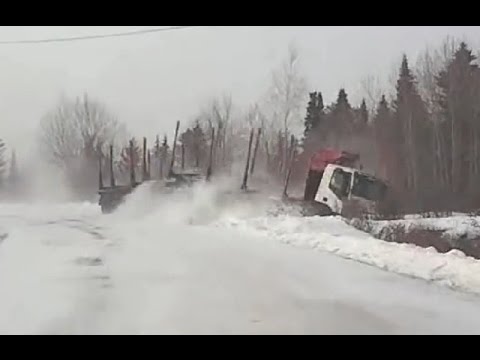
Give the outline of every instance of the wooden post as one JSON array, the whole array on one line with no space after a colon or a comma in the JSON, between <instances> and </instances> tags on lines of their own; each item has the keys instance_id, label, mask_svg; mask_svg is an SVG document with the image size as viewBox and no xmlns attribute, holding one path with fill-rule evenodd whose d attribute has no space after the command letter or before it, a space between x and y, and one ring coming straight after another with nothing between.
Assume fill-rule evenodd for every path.
<instances>
[{"instance_id":1,"label":"wooden post","mask_svg":"<svg viewBox=\"0 0 480 360\"><path fill-rule=\"evenodd\" d=\"M244 173L243 182L242 180L241 190L247 190L248 173L250 162L251 150L253 139L254 133L254 129L252 129L250 133L249 143L248 147L247 160L245 169Z\"/></svg>"},{"instance_id":2,"label":"wooden post","mask_svg":"<svg viewBox=\"0 0 480 360\"><path fill-rule=\"evenodd\" d=\"M164 175L163 171L165 162L166 162L167 156L167 150L165 145L165 148L162 144L162 148L161 153L159 156L159 178L162 179L163 179Z\"/></svg>"},{"instance_id":3,"label":"wooden post","mask_svg":"<svg viewBox=\"0 0 480 360\"><path fill-rule=\"evenodd\" d=\"M147 170L147 177L149 181L151 178L151 153L149 149L147 155L147 159L148 161Z\"/></svg>"},{"instance_id":4,"label":"wooden post","mask_svg":"<svg viewBox=\"0 0 480 360\"><path fill-rule=\"evenodd\" d=\"M257 155L259 145L261 134L261 128L258 128L256 140L254 149L252 161L250 169L250 175L252 175L254 171L256 157Z\"/></svg>"},{"instance_id":5,"label":"wooden post","mask_svg":"<svg viewBox=\"0 0 480 360\"><path fill-rule=\"evenodd\" d=\"M200 166L200 157L203 153L200 149L199 139L196 136L194 139L194 144L195 144L194 148L195 166L198 169Z\"/></svg>"},{"instance_id":6,"label":"wooden post","mask_svg":"<svg viewBox=\"0 0 480 360\"><path fill-rule=\"evenodd\" d=\"M145 136L143 139L142 164L142 181L146 181L147 179L147 140Z\"/></svg>"},{"instance_id":7,"label":"wooden post","mask_svg":"<svg viewBox=\"0 0 480 360\"><path fill-rule=\"evenodd\" d=\"M212 163L216 165L218 169L222 167L219 157L220 152L217 150L221 148L221 141L223 133L222 125L220 124L219 123L215 140L215 144L213 154L213 161Z\"/></svg>"},{"instance_id":8,"label":"wooden post","mask_svg":"<svg viewBox=\"0 0 480 360\"><path fill-rule=\"evenodd\" d=\"M294 135L292 134L290 138L290 146L288 150L287 159L288 162L293 151L296 146L296 140Z\"/></svg>"},{"instance_id":9,"label":"wooden post","mask_svg":"<svg viewBox=\"0 0 480 360\"><path fill-rule=\"evenodd\" d=\"M130 183L132 187L134 187L136 183L135 170L134 151L134 147L133 140L130 140L129 154L130 160Z\"/></svg>"},{"instance_id":10,"label":"wooden post","mask_svg":"<svg viewBox=\"0 0 480 360\"><path fill-rule=\"evenodd\" d=\"M284 151L283 158L284 160L282 161L284 165L283 166L284 176L286 176L288 171L288 167L290 151L291 150L289 146L288 137L288 133L289 132L285 131L284 138Z\"/></svg>"},{"instance_id":11,"label":"wooden post","mask_svg":"<svg viewBox=\"0 0 480 360\"><path fill-rule=\"evenodd\" d=\"M99 171L98 176L99 190L102 190L104 187L103 182L102 165L102 158L100 153L99 158Z\"/></svg>"},{"instance_id":12,"label":"wooden post","mask_svg":"<svg viewBox=\"0 0 480 360\"><path fill-rule=\"evenodd\" d=\"M159 160L159 178L162 179L163 179L163 174L164 160L164 156L163 153Z\"/></svg>"},{"instance_id":13,"label":"wooden post","mask_svg":"<svg viewBox=\"0 0 480 360\"><path fill-rule=\"evenodd\" d=\"M270 174L271 167L271 163L269 147L268 140L266 140L265 143L266 162L266 169L268 174Z\"/></svg>"},{"instance_id":14,"label":"wooden post","mask_svg":"<svg viewBox=\"0 0 480 360\"><path fill-rule=\"evenodd\" d=\"M113 168L113 145L110 145L109 157L109 161L110 179L110 185L111 187L115 187L114 169Z\"/></svg>"},{"instance_id":15,"label":"wooden post","mask_svg":"<svg viewBox=\"0 0 480 360\"><path fill-rule=\"evenodd\" d=\"M172 153L172 157L170 167L168 174L168 176L173 176L173 170L175 159L176 144L177 140L180 123L180 121L177 121L176 126L176 128L174 138Z\"/></svg>"},{"instance_id":16,"label":"wooden post","mask_svg":"<svg viewBox=\"0 0 480 360\"><path fill-rule=\"evenodd\" d=\"M211 177L212 173L213 153L214 146L215 142L215 130L212 126L211 135L211 142L210 147L209 160L207 168L206 180L209 181Z\"/></svg>"},{"instance_id":17,"label":"wooden post","mask_svg":"<svg viewBox=\"0 0 480 360\"><path fill-rule=\"evenodd\" d=\"M181 169L184 170L185 164L185 146L183 141L182 140L181 147Z\"/></svg>"},{"instance_id":18,"label":"wooden post","mask_svg":"<svg viewBox=\"0 0 480 360\"><path fill-rule=\"evenodd\" d=\"M289 163L285 180L283 195L284 198L288 197L287 190L294 162L296 154L296 143L295 138L292 134L291 139L290 156Z\"/></svg>"},{"instance_id":19,"label":"wooden post","mask_svg":"<svg viewBox=\"0 0 480 360\"><path fill-rule=\"evenodd\" d=\"M281 175L282 172L283 166L282 159L283 161L283 137L281 131L279 131L278 134L278 146L276 158L277 158L277 167L278 171Z\"/></svg>"}]
</instances>

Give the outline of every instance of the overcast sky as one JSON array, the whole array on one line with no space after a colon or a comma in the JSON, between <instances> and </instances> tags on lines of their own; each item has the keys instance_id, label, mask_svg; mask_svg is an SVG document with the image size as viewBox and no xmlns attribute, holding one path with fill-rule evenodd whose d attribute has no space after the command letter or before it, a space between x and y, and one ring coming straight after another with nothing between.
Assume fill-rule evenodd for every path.
<instances>
[{"instance_id":1,"label":"overcast sky","mask_svg":"<svg viewBox=\"0 0 480 360\"><path fill-rule=\"evenodd\" d=\"M182 30L119 38L40 44L0 45L0 137L12 146L20 149L27 142L31 144L41 116L54 105L62 93L74 96L86 92L104 102L113 113L136 135L172 132L175 120L189 121L202 105L212 97L230 91L235 104L244 106L257 100L267 89L272 68L277 67L285 55L290 42L295 41L300 52L302 69L311 88L322 91L326 101L333 101L340 87L345 87L352 100L356 102L360 79L369 74L388 75L403 53L413 58L428 44L436 45L448 35L469 39L472 47L479 48L480 27L197 27ZM0 27L0 40L16 40L85 35L142 29L152 27Z\"/></svg>"}]
</instances>

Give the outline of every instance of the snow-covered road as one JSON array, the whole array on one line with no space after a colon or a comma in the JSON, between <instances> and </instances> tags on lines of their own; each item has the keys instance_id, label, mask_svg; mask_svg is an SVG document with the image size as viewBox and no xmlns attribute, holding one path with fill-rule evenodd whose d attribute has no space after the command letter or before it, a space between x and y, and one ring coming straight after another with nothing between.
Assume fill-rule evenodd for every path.
<instances>
[{"instance_id":1,"label":"snow-covered road","mask_svg":"<svg viewBox=\"0 0 480 360\"><path fill-rule=\"evenodd\" d=\"M185 205L162 207L152 201L151 206L140 209L133 204L112 215L102 216L95 204L33 205L0 205L0 333L65 334L143 334L147 333L214 334L276 334L327 334L469 333L480 334L480 297L457 292L437 284L392 273L329 253L291 245L279 240L273 232L246 230L252 220L237 211L230 211L227 217L214 214L205 199L189 198L187 211ZM322 226L318 224L314 235L319 238L344 238L347 245L354 233L349 228L330 230L328 221ZM303 222L322 221L326 219L296 219ZM234 218L246 226L231 226ZM294 236L284 228L283 235Z\"/></svg>"}]
</instances>

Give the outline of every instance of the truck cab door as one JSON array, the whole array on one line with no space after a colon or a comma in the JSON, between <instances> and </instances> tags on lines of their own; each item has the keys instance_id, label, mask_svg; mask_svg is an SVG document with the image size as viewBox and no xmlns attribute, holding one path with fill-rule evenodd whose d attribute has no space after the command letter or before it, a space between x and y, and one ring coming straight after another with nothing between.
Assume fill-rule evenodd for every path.
<instances>
[{"instance_id":1,"label":"truck cab door","mask_svg":"<svg viewBox=\"0 0 480 360\"><path fill-rule=\"evenodd\" d=\"M346 171L339 167L331 167L325 171L316 196L315 200L329 206L333 213L341 214L343 206L343 201L349 198L351 191L351 184L353 175L352 172Z\"/></svg>"}]
</instances>

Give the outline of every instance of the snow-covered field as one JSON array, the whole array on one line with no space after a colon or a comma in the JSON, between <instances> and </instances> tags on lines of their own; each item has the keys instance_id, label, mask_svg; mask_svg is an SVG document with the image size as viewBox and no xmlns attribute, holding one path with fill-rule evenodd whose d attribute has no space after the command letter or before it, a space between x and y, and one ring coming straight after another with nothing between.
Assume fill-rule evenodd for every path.
<instances>
[{"instance_id":1,"label":"snow-covered field","mask_svg":"<svg viewBox=\"0 0 480 360\"><path fill-rule=\"evenodd\" d=\"M96 204L1 204L0 212L0 333L126 333L130 334L157 333L383 333L480 333L480 296L452 290L448 286L480 294L480 262L463 256L457 252L439 254L433 250L383 242L352 228L337 218L303 218L293 215L268 215L269 203L219 200L215 187L174 195L172 199L152 195L149 188L144 185L114 214L102 216Z\"/></svg>"}]
</instances>

